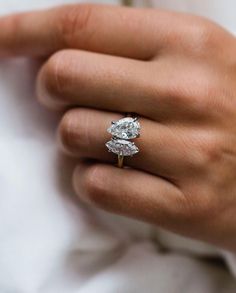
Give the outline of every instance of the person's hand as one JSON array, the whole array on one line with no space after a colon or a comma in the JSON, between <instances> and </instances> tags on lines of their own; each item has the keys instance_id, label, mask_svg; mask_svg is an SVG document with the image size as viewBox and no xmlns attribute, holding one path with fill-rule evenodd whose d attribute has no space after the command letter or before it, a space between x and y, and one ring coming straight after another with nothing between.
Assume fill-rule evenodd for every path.
<instances>
[{"instance_id":1,"label":"person's hand","mask_svg":"<svg viewBox=\"0 0 236 293\"><path fill-rule=\"evenodd\" d=\"M75 189L79 196L90 203L110 211L154 223L178 233L202 240L236 251L236 41L234 37L212 22L195 16L148 9L131 9L111 6L77 5L7 17L0 19L0 56L23 55L34 57L51 55L42 68L38 76L37 93L40 100L46 105L54 108L63 109L73 108L64 114L59 130L64 149L83 160L75 171L73 179ZM106 131L111 121L123 117L124 112L133 112L139 115L142 128L140 138L135 141L140 150L139 154L125 161L126 165L133 168L120 169L114 166L116 156L107 152L105 144L111 137Z\"/></svg>"}]
</instances>

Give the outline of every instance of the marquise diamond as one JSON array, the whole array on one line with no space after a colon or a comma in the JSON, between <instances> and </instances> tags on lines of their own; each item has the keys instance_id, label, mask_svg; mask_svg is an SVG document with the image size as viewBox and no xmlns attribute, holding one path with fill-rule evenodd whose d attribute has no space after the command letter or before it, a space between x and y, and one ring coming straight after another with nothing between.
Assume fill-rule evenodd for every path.
<instances>
[{"instance_id":1,"label":"marquise diamond","mask_svg":"<svg viewBox=\"0 0 236 293\"><path fill-rule=\"evenodd\" d=\"M110 151L118 155L123 156L132 156L137 153L139 152L139 150L137 146L132 142L120 139L113 139L106 143L106 145L109 150Z\"/></svg>"},{"instance_id":2,"label":"marquise diamond","mask_svg":"<svg viewBox=\"0 0 236 293\"><path fill-rule=\"evenodd\" d=\"M133 139L139 136L140 128L140 124L137 120L137 118L127 117L124 118L112 123L112 125L107 131L115 137L117 138L124 139Z\"/></svg>"}]
</instances>

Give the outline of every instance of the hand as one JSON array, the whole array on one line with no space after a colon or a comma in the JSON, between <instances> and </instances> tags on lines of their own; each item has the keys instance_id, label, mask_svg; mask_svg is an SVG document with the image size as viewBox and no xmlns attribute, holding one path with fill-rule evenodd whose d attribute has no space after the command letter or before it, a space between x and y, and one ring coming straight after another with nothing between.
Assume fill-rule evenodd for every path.
<instances>
[{"instance_id":1,"label":"hand","mask_svg":"<svg viewBox=\"0 0 236 293\"><path fill-rule=\"evenodd\" d=\"M236 252L236 42L234 37L212 22L195 16L156 10L123 8L108 6L78 5L62 7L46 11L28 13L2 18L0 22L0 56L22 55L38 57L52 55L43 66L38 76L37 89L39 99L46 105L54 108L63 109L73 108L65 113L60 125L60 134L64 149L83 160L75 171L73 180L75 189L80 197L106 210L151 222L178 233L209 242ZM105 144L111 137L106 131L111 121L123 117L122 112L134 112L139 115L142 128L141 137L135 141L141 152L134 157L127 159L124 163L133 168L122 169L112 166L117 157L107 152Z\"/></svg>"}]
</instances>

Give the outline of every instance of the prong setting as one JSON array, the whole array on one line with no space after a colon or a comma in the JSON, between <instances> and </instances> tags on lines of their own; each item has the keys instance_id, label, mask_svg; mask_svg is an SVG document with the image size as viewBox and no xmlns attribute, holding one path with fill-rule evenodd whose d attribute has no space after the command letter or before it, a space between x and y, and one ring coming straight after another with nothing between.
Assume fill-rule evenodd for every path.
<instances>
[{"instance_id":1,"label":"prong setting","mask_svg":"<svg viewBox=\"0 0 236 293\"><path fill-rule=\"evenodd\" d=\"M112 139L106 143L108 150L118 155L123 156L132 156L137 153L139 152L139 150L137 146L132 142L126 140L122 140L120 139L114 140Z\"/></svg>"},{"instance_id":2,"label":"prong setting","mask_svg":"<svg viewBox=\"0 0 236 293\"><path fill-rule=\"evenodd\" d=\"M131 156L132 157L139 152L139 149L132 140L132 139L140 137L140 131L141 129L140 124L137 117L126 117L116 121L112 121L110 126L107 130L112 136L111 140L106 143L106 147L108 148L108 151L118 155L118 167L123 167L123 158L127 156Z\"/></svg>"},{"instance_id":3,"label":"prong setting","mask_svg":"<svg viewBox=\"0 0 236 293\"><path fill-rule=\"evenodd\" d=\"M116 121L112 121L111 123L112 125L107 130L112 136L117 138L120 139L126 139L128 140L133 139L138 137L140 133L140 123L139 123L137 118L127 117L126 117L114 122Z\"/></svg>"}]
</instances>

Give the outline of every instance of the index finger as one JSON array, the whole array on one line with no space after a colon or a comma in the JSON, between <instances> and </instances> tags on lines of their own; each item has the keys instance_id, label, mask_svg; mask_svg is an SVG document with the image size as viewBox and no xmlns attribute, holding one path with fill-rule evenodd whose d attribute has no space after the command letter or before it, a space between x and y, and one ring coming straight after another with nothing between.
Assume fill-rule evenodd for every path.
<instances>
[{"instance_id":1,"label":"index finger","mask_svg":"<svg viewBox=\"0 0 236 293\"><path fill-rule=\"evenodd\" d=\"M168 26L166 25L169 21L173 21L173 16L176 14L152 9L140 9L103 5L80 4L63 6L47 10L24 13L4 17L0 19L0 56L24 55L31 56L42 56L50 54L58 50L68 48L84 50L139 59L148 59L152 58L165 39Z\"/></svg>"}]
</instances>

